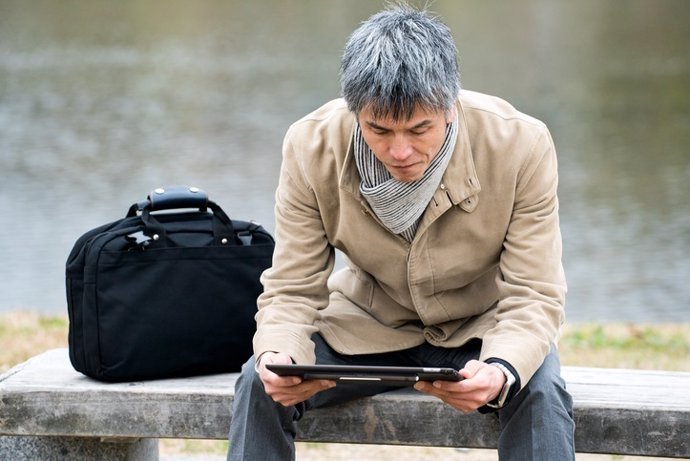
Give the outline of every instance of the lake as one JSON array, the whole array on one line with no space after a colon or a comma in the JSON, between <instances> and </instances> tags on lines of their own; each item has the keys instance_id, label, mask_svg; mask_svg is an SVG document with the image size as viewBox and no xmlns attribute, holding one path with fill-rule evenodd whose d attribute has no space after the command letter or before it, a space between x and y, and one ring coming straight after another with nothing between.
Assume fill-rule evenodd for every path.
<instances>
[{"instance_id":1,"label":"lake","mask_svg":"<svg viewBox=\"0 0 690 461\"><path fill-rule=\"evenodd\" d=\"M348 34L384 3L364 0L160 1L65 0L58 2L0 0L0 312L23 308L49 313L65 313L64 263L75 240L89 229L124 216L130 204L141 200L156 186L187 183L205 189L233 218L257 220L273 231L273 194L277 181L282 137L290 123L339 93L338 75L340 54ZM559 153L561 219L564 242L564 263L569 285L567 312L569 321L690 322L690 27L690 2L682 0L472 1L436 0L431 7L453 30L459 49L463 87L501 96L523 111L547 122Z\"/></svg>"}]
</instances>

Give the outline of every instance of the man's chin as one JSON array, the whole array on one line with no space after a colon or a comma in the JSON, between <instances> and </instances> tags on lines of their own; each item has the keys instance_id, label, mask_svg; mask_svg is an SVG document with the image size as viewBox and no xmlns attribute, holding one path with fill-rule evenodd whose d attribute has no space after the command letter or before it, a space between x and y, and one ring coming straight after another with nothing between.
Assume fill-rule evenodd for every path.
<instances>
[{"instance_id":1,"label":"man's chin","mask_svg":"<svg viewBox=\"0 0 690 461\"><path fill-rule=\"evenodd\" d=\"M422 176L421 172L420 174L392 174L393 178L400 182L409 183L419 180Z\"/></svg>"},{"instance_id":2,"label":"man's chin","mask_svg":"<svg viewBox=\"0 0 690 461\"><path fill-rule=\"evenodd\" d=\"M403 182L413 182L419 179L423 176L423 171L419 171L421 169L412 167L413 168L387 168L392 177L398 181Z\"/></svg>"}]
</instances>

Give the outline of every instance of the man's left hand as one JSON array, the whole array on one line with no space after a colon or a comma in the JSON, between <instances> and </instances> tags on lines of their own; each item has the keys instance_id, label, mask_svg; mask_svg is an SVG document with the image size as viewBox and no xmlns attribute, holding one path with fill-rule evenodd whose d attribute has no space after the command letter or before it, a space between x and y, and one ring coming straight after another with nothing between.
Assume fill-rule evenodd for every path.
<instances>
[{"instance_id":1,"label":"man's left hand","mask_svg":"<svg viewBox=\"0 0 690 461\"><path fill-rule=\"evenodd\" d=\"M445 381L423 382L416 383L414 387L419 391L437 397L452 407L466 413L471 412L485 405L496 398L499 394L506 381L506 377L498 368L476 360L470 360L460 372L464 379L458 382Z\"/></svg>"}]
</instances>

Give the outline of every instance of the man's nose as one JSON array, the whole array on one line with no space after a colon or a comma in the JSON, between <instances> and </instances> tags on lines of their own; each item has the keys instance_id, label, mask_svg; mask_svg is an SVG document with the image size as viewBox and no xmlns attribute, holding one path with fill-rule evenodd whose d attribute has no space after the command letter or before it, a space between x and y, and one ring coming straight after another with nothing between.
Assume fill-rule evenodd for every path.
<instances>
[{"instance_id":1,"label":"man's nose","mask_svg":"<svg viewBox=\"0 0 690 461\"><path fill-rule=\"evenodd\" d=\"M408 158L412 154L413 150L410 142L406 138L405 136L396 136L393 140L389 147L389 153L392 158L397 161L402 161Z\"/></svg>"}]
</instances>

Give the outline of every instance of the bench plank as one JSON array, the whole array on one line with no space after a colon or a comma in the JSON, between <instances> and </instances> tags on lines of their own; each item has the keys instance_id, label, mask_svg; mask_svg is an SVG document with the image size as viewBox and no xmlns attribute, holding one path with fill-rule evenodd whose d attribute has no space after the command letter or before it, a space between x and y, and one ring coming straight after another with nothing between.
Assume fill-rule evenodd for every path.
<instances>
[{"instance_id":1,"label":"bench plank","mask_svg":"<svg viewBox=\"0 0 690 461\"><path fill-rule=\"evenodd\" d=\"M225 439L229 428L236 373L180 379L111 384L94 381L73 370L66 349L55 349L38 356L0 376L0 434L85 437L180 438ZM563 367L563 375L574 400L577 451L582 452L677 457L690 457L688 438L690 428L690 373L572 367ZM335 406L308 412L299 425L298 439L304 441L443 446L477 448L495 448L499 430L497 418L476 413L462 414L433 398L407 388Z\"/></svg>"}]
</instances>

